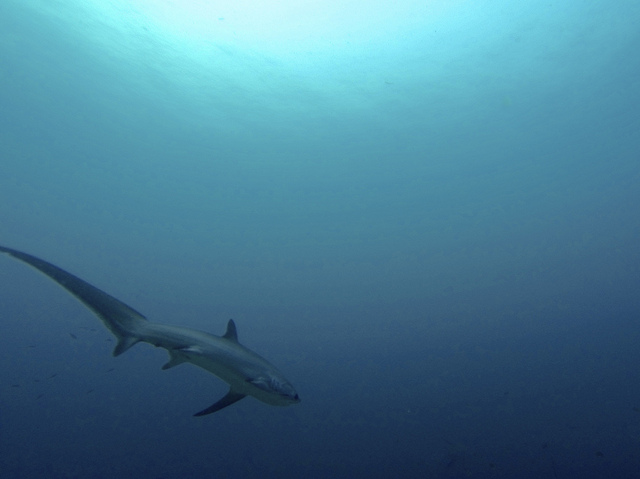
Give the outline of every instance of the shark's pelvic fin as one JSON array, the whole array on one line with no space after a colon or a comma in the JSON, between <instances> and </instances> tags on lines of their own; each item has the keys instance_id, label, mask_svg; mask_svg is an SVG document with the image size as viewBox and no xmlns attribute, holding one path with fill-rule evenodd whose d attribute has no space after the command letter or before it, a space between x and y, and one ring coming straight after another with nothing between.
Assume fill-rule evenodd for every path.
<instances>
[{"instance_id":1,"label":"shark's pelvic fin","mask_svg":"<svg viewBox=\"0 0 640 479\"><path fill-rule=\"evenodd\" d=\"M193 415L195 416L202 416L210 414L218 411L246 397L246 395L238 393L230 389L228 393L222 398L212 405L205 409Z\"/></svg>"},{"instance_id":2,"label":"shark's pelvic fin","mask_svg":"<svg viewBox=\"0 0 640 479\"><path fill-rule=\"evenodd\" d=\"M187 357L177 351L169 351L170 359L167 363L162 366L162 370L166 370L183 363L188 361Z\"/></svg>"},{"instance_id":3,"label":"shark's pelvic fin","mask_svg":"<svg viewBox=\"0 0 640 479\"><path fill-rule=\"evenodd\" d=\"M112 353L113 356L118 356L126 351L141 340L133 336L119 335L115 335L118 337L118 341Z\"/></svg>"}]
</instances>

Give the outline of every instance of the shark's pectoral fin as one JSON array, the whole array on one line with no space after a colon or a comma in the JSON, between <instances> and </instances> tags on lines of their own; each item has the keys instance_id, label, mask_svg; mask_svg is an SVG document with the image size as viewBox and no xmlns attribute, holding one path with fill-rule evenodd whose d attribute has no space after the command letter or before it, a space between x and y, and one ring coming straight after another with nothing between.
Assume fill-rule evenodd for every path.
<instances>
[{"instance_id":1,"label":"shark's pectoral fin","mask_svg":"<svg viewBox=\"0 0 640 479\"><path fill-rule=\"evenodd\" d=\"M202 416L210 414L218 411L240 400L246 396L246 395L238 393L230 389L228 393L222 398L212 405L205 409L193 415L196 416Z\"/></svg>"},{"instance_id":2,"label":"shark's pectoral fin","mask_svg":"<svg viewBox=\"0 0 640 479\"><path fill-rule=\"evenodd\" d=\"M170 358L168 362L162 366L162 370L166 370L183 363L189 359L178 351L169 351Z\"/></svg>"}]
</instances>

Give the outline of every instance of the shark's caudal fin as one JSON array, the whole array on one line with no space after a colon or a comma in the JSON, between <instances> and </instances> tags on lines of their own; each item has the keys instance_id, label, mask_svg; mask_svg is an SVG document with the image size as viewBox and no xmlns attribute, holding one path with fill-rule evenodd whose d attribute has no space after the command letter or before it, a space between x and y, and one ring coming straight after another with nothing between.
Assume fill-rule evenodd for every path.
<instances>
[{"instance_id":1,"label":"shark's caudal fin","mask_svg":"<svg viewBox=\"0 0 640 479\"><path fill-rule=\"evenodd\" d=\"M0 246L0 251L8 254L28 264L48 276L72 294L96 314L119 341L113 352L114 357L121 354L139 341L136 335L136 330L139 324L147 321L144 316L115 298L66 271L56 266L38 258L22 252L5 247Z\"/></svg>"}]
</instances>

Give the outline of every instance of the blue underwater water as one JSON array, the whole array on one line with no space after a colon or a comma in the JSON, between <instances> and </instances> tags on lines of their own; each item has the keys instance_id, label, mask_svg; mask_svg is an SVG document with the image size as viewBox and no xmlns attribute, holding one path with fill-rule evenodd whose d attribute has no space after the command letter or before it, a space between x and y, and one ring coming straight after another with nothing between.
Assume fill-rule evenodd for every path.
<instances>
[{"instance_id":1,"label":"blue underwater water","mask_svg":"<svg viewBox=\"0 0 640 479\"><path fill-rule=\"evenodd\" d=\"M91 312L45 276L6 255L0 255L0 476L10 478L243 478L372 478L376 477L495 478L635 478L640 468L640 6L635 0L549 2L490 0L292 3L290 11L310 10L297 22L259 1L253 23L246 19L252 3L196 2L210 14L170 23L178 16L154 13L151 0L5 0L0 3L0 244L44 258L110 293L154 321L223 334L228 318L236 320L240 342L273 362L297 388L302 403L279 409L249 398L207 417L191 417L226 393L227 384L188 363L162 372L167 352L142 343L114 359L114 337Z\"/></svg>"}]
</instances>

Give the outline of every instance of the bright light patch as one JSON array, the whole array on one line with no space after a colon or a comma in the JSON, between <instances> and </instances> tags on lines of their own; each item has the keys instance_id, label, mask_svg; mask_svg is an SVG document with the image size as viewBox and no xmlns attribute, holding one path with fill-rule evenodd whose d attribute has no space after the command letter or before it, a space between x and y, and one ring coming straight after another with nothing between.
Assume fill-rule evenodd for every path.
<instances>
[{"instance_id":1,"label":"bright light patch","mask_svg":"<svg viewBox=\"0 0 640 479\"><path fill-rule=\"evenodd\" d=\"M28 4L65 22L70 30L75 30L92 41L106 45L113 54L124 54L132 57L148 50L151 44L160 45L167 51L175 51L177 55L210 58L212 49L248 53L297 64L311 62L317 64L370 55L394 57L404 51L414 51L423 43L420 37L444 27L443 21L462 4L468 4L468 0L400 0L396 2L385 0L60 0L54 3L47 0L23 0Z\"/></svg>"},{"instance_id":2,"label":"bright light patch","mask_svg":"<svg viewBox=\"0 0 640 479\"><path fill-rule=\"evenodd\" d=\"M335 109L337 105L352 112L399 93L400 89L410 90L425 77L439 78L452 62L437 60L448 56L465 37L466 23L476 17L468 11L472 3L467 0L402 0L392 3L387 0L57 0L24 0L34 8L56 19L65 34L74 35L77 44L130 83L130 87L144 92L158 101L162 99L180 104L185 112L187 104L197 105L197 112L225 115L226 121L238 111L238 105L251 104L270 111L301 108L316 112ZM452 81L428 80L439 88L450 88ZM485 15L480 6L471 9Z\"/></svg>"},{"instance_id":3,"label":"bright light patch","mask_svg":"<svg viewBox=\"0 0 640 479\"><path fill-rule=\"evenodd\" d=\"M457 3L440 0L391 2L384 0L275 0L268 1L251 0L130 0L130 4L159 25L173 34L192 40L209 40L238 43L253 43L254 47L288 49L310 48L314 50L335 42L367 43L385 38L389 40L389 35L403 35L438 14L446 4Z\"/></svg>"}]
</instances>

